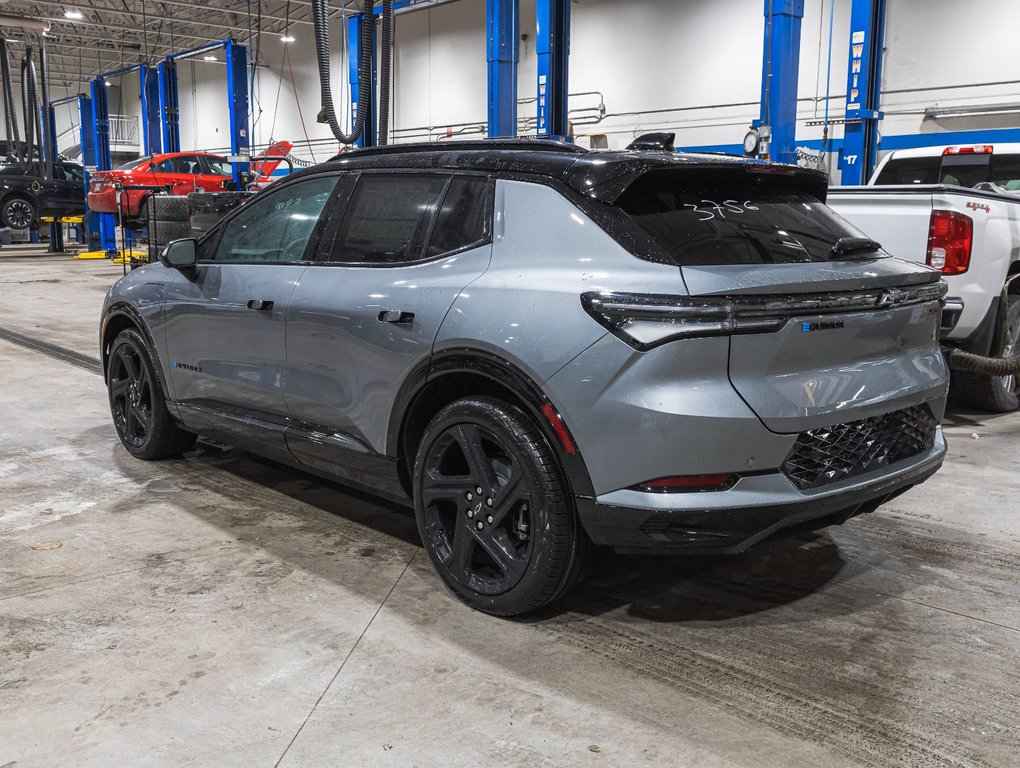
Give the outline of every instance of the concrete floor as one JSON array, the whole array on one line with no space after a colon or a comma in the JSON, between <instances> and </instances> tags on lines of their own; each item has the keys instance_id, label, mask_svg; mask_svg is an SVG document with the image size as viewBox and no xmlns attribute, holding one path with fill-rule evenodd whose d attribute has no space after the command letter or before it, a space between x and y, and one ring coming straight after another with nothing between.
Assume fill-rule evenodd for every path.
<instances>
[{"instance_id":1,"label":"concrete floor","mask_svg":"<svg viewBox=\"0 0 1020 768\"><path fill-rule=\"evenodd\" d=\"M1020 764L1020 511L1017 451L1020 415L992 417L955 410L946 421L952 456L936 478L866 518L726 559L648 560L607 556L574 596L530 621L503 621L472 612L445 593L420 548L410 513L235 450L203 446L183 460L147 463L131 459L117 442L100 377L91 370L101 298L121 267L0 249L0 768L36 766L752 766L1004 766ZM33 349L23 336L71 350Z\"/></svg>"}]
</instances>

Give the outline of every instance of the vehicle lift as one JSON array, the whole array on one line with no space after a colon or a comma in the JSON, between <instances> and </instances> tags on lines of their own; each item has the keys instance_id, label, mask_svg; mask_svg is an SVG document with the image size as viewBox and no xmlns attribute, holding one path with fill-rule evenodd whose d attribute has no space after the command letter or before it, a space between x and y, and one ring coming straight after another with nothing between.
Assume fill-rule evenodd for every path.
<instances>
[{"instance_id":1,"label":"vehicle lift","mask_svg":"<svg viewBox=\"0 0 1020 768\"><path fill-rule=\"evenodd\" d=\"M227 69L227 96L232 170L235 187L242 190L248 177L250 156L248 65L247 48L232 39L224 39L201 47L167 55L156 67L146 64L138 64L97 75L91 82L92 134L92 157L86 160L86 190L89 172L108 170L112 167L109 130L109 117L106 80L138 72L141 98L143 151L148 155L181 151L179 119L180 115L177 70L178 62L224 48ZM117 252L115 214L96 214L89 217L99 242L99 251L105 254Z\"/></svg>"}]
</instances>

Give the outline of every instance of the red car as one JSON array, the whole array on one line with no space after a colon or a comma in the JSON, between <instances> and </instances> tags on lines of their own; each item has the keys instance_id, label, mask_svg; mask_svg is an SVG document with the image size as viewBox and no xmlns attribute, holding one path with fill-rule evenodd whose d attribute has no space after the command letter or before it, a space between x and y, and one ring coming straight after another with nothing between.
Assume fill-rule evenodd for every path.
<instances>
[{"instance_id":1,"label":"red car","mask_svg":"<svg viewBox=\"0 0 1020 768\"><path fill-rule=\"evenodd\" d=\"M118 213L118 201L115 183L118 179L125 186L149 186L168 187L172 195L184 195L197 191L219 192L228 187L233 170L225 157L201 152L180 152L146 156L110 171L98 171L91 174L87 203L90 210L102 213ZM145 189L122 189L120 201L124 217L138 217L141 202L150 192ZM267 159L252 163L251 171L260 181L265 181L282 161L277 159ZM290 142L277 142L266 151L267 156L286 155L293 146Z\"/></svg>"}]
</instances>

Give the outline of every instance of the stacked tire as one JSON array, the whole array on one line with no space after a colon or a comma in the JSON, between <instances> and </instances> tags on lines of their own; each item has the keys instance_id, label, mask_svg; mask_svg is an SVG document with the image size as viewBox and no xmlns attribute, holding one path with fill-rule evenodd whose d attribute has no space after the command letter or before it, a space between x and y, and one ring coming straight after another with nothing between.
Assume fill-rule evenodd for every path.
<instances>
[{"instance_id":1,"label":"stacked tire","mask_svg":"<svg viewBox=\"0 0 1020 768\"><path fill-rule=\"evenodd\" d=\"M148 240L150 261L154 261L162 247L175 240L191 236L188 202L187 196L153 195L142 203L141 216L148 229Z\"/></svg>"}]
</instances>

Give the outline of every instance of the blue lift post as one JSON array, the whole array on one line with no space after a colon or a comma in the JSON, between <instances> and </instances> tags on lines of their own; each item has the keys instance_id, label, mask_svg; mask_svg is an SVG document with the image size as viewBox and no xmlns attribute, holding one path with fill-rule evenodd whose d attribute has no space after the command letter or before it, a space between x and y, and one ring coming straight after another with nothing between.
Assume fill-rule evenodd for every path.
<instances>
[{"instance_id":1,"label":"blue lift post","mask_svg":"<svg viewBox=\"0 0 1020 768\"><path fill-rule=\"evenodd\" d=\"M853 0L851 12L850 42L843 150L839 163L842 185L860 185L868 180L875 165L878 142L878 126L883 114L879 111L880 101L881 71L884 37L886 0Z\"/></svg>"},{"instance_id":2,"label":"blue lift post","mask_svg":"<svg viewBox=\"0 0 1020 768\"><path fill-rule=\"evenodd\" d=\"M370 49L367 53L372 60L370 93L365 95L369 100L368 116L365 129L355 143L357 147L362 148L375 146L377 138L376 105L377 82L376 47L376 36L374 18L366 19L361 12L348 17L348 75L350 87L352 118L357 114L359 100L361 96L358 80L358 73L360 57L367 54L360 48L362 25L371 24L371 42Z\"/></svg>"},{"instance_id":3,"label":"blue lift post","mask_svg":"<svg viewBox=\"0 0 1020 768\"><path fill-rule=\"evenodd\" d=\"M111 170L111 162L108 105L105 77L101 74L91 81L91 98L93 115L92 126L92 143L94 154L94 169L98 171ZM96 224L101 250L108 251L117 251L115 230L116 226L114 214L95 214ZM90 228L93 226L90 220Z\"/></svg>"},{"instance_id":4,"label":"blue lift post","mask_svg":"<svg viewBox=\"0 0 1020 768\"><path fill-rule=\"evenodd\" d=\"M536 0L537 35L536 39L537 67L537 122L536 133L542 138L570 140L567 108L570 23L570 0Z\"/></svg>"},{"instance_id":5,"label":"blue lift post","mask_svg":"<svg viewBox=\"0 0 1020 768\"><path fill-rule=\"evenodd\" d=\"M754 124L769 126L771 134L768 157L772 161L796 164L796 126L801 30L801 25L804 12L804 0L764 0L765 31L762 78L761 119Z\"/></svg>"},{"instance_id":6,"label":"blue lift post","mask_svg":"<svg viewBox=\"0 0 1020 768\"><path fill-rule=\"evenodd\" d=\"M90 98L82 94L55 99L49 103L50 115L50 125L52 146L56 148L55 108L66 104L75 103L78 114L78 139L81 150L82 163L84 171L84 187L87 195L90 177L89 168L95 165L95 158L92 103ZM85 231L83 226L80 231Z\"/></svg>"},{"instance_id":7,"label":"blue lift post","mask_svg":"<svg viewBox=\"0 0 1020 768\"><path fill-rule=\"evenodd\" d=\"M159 100L159 116L161 120L162 152L181 152L180 131L180 112L177 65L179 61L197 56L220 48L224 49L226 58L230 146L232 158L246 158L242 160L232 160L233 178L236 189L244 189L244 181L249 169L247 158L250 154L248 74L247 69L247 48L232 39L227 39L167 56L157 65L157 76Z\"/></svg>"},{"instance_id":8,"label":"blue lift post","mask_svg":"<svg viewBox=\"0 0 1020 768\"><path fill-rule=\"evenodd\" d=\"M142 142L143 154L150 155L162 153L162 137L160 115L160 94L158 72L148 65L139 65L139 86L142 120Z\"/></svg>"},{"instance_id":9,"label":"blue lift post","mask_svg":"<svg viewBox=\"0 0 1020 768\"><path fill-rule=\"evenodd\" d=\"M229 39L224 44L227 73L228 109L233 178L235 189L242 190L246 188L245 181L249 173L249 164L247 160L251 153L251 145L249 133L249 108L247 48ZM245 157L245 162L239 162L233 158Z\"/></svg>"},{"instance_id":10,"label":"blue lift post","mask_svg":"<svg viewBox=\"0 0 1020 768\"><path fill-rule=\"evenodd\" d=\"M175 61L167 59L157 64L157 75L159 94L159 113L161 128L162 148L165 153L180 152L179 103L177 65Z\"/></svg>"},{"instance_id":11,"label":"blue lift post","mask_svg":"<svg viewBox=\"0 0 1020 768\"><path fill-rule=\"evenodd\" d=\"M516 136L517 131L517 71L519 56L519 0L487 0L488 124L488 137Z\"/></svg>"}]
</instances>

